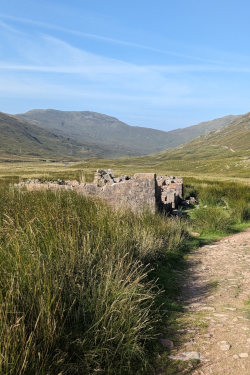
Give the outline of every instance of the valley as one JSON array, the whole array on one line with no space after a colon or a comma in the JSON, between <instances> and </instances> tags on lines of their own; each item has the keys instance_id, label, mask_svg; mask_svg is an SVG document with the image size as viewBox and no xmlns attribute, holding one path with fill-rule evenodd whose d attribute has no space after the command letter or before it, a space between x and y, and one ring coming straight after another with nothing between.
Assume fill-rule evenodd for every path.
<instances>
[{"instance_id":1,"label":"valley","mask_svg":"<svg viewBox=\"0 0 250 375\"><path fill-rule=\"evenodd\" d=\"M250 212L250 170L249 155L250 115L238 116L221 128L210 131L204 129L202 134L186 143L149 155L111 158L106 144L95 145L63 135L58 129L41 127L40 124L0 114L1 135L0 188L0 263L3 270L1 291L6 297L0 309L0 322L2 333L0 372L12 375L18 373L23 375L38 374L41 368L52 375L65 372L93 375L99 370L111 375L144 374L164 375L209 374L211 369L219 374L232 371L244 375L248 365L248 344L245 333L239 341L227 318L229 314L237 320L236 328L248 328L248 310L247 277L239 278L239 272L246 274L249 232L239 233L249 228ZM116 176L148 172L171 176L182 176L184 181L184 200L193 197L195 203L188 207L179 206L180 217L138 210L138 197L133 197L136 203L134 212L125 208L115 209L100 199L79 194L74 189L50 191L28 191L23 183L19 190L14 184L35 178L38 187L49 180L60 186L68 179L76 186L93 181L96 169L113 169ZM232 301L223 281L229 268L231 277L237 279L237 289L243 292ZM215 265L223 264L223 273ZM142 195L142 187L138 186L138 194ZM10 308L14 313L10 315L5 312ZM214 272L203 272L212 267ZM118 156L123 152L117 147ZM145 179L145 190L149 189ZM97 188L102 192L103 184ZM231 269L230 261L236 266Z\"/></svg>"}]
</instances>

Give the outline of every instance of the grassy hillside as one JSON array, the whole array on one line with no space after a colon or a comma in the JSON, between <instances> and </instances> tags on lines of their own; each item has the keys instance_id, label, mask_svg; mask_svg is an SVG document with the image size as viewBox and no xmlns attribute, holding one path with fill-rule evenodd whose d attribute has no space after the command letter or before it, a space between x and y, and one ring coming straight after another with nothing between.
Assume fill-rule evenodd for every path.
<instances>
[{"instance_id":1,"label":"grassy hillside","mask_svg":"<svg viewBox=\"0 0 250 375\"><path fill-rule=\"evenodd\" d=\"M202 122L196 125L191 126L180 129L173 130L168 132L169 140L169 146L165 149L169 148L173 148L182 144L186 143L195 138L208 133L213 130L218 130L228 125L232 122L241 117L241 116L232 115L228 115L221 118L215 119L210 121Z\"/></svg>"},{"instance_id":2,"label":"grassy hillside","mask_svg":"<svg viewBox=\"0 0 250 375\"><path fill-rule=\"evenodd\" d=\"M23 120L18 119L12 116L0 113L0 159L12 159L21 160L39 158L72 159L97 156L101 156L104 154L104 150L100 147L86 143L81 143L73 139L64 137L55 133L33 125Z\"/></svg>"},{"instance_id":3,"label":"grassy hillside","mask_svg":"<svg viewBox=\"0 0 250 375\"><path fill-rule=\"evenodd\" d=\"M112 158L114 153L120 156L143 155L155 153L173 147L175 147L211 130L215 129L219 129L234 120L235 116L229 116L185 128L167 132L153 129L135 126L130 126L113 117L93 112L86 111L80 112L68 111L60 111L50 109L46 110L33 110L17 116L40 126L48 130L53 131L65 136L69 136L81 141L86 141L104 147L110 150L103 156Z\"/></svg>"},{"instance_id":4,"label":"grassy hillside","mask_svg":"<svg viewBox=\"0 0 250 375\"><path fill-rule=\"evenodd\" d=\"M84 177L90 182L93 178L94 171L98 168L112 168L117 175L125 173L131 175L137 172L155 172L159 174L178 175L189 177L199 176L205 180L210 179L222 180L229 179L240 180L245 182L249 181L250 173L250 114L246 114L221 130L209 133L179 147L156 154L142 157L136 157L113 159L86 159L80 162L73 162L66 165L62 163L12 163L11 170L8 164L0 163L0 178L9 179L10 181L31 176L35 177L80 179Z\"/></svg>"},{"instance_id":5,"label":"grassy hillside","mask_svg":"<svg viewBox=\"0 0 250 375\"><path fill-rule=\"evenodd\" d=\"M112 161L107 161L101 160L93 162L89 161L88 168L94 167L94 163L100 165L100 167L109 167L121 172L131 173L131 171L156 171L160 173L177 174L185 176L206 175L224 177L237 177L250 178L250 113L238 118L232 123L221 129L199 137L192 141L173 149L168 150L154 155L125 159L125 158Z\"/></svg>"},{"instance_id":6,"label":"grassy hillside","mask_svg":"<svg viewBox=\"0 0 250 375\"><path fill-rule=\"evenodd\" d=\"M199 137L188 143L180 146L173 150L161 153L161 158L172 159L192 160L210 158L208 159L221 158L229 158L239 156L250 156L250 113L238 118L227 126Z\"/></svg>"},{"instance_id":7,"label":"grassy hillside","mask_svg":"<svg viewBox=\"0 0 250 375\"><path fill-rule=\"evenodd\" d=\"M84 159L84 161L73 163L66 165L58 163L44 163L12 164L11 172L8 164L1 164L0 175L11 178L10 179L29 176L30 172L35 177L48 176L46 177L55 176L62 178L67 177L80 179L84 175L88 180L92 179L94 171L98 168L113 168L116 174L121 174L125 173L131 175L136 172L145 171L151 171L163 174L189 176L194 176L198 175L205 179L210 178L225 179L229 178L240 179L244 179L249 178L250 174L249 148L250 140L249 135L250 115L246 114L227 126L220 130L211 132L179 147L148 156L113 159L91 159L89 149L87 154L84 150L79 158ZM21 135L17 138L18 130L23 129L42 131L39 128L29 124L15 120L13 117L2 114L0 123L1 129L1 143L0 160L15 158L24 159L23 155L30 155L30 159L34 158L34 151L32 154L32 146L35 150L39 149L38 155L52 155L53 150L53 158L61 160L61 149L60 147L56 158L55 153L56 147L52 148L51 144L46 142L49 133L43 130L44 138L37 138L42 140L42 144L29 137ZM53 134L53 138L64 140L63 147L64 156L68 155L67 142L71 145L70 140L65 143L65 138L57 136ZM8 121L12 120L12 127L2 127L7 116ZM104 152L103 149L99 149L99 155L103 156ZM44 145L51 148L44 152ZM25 150L26 140L28 145ZM94 152L98 152L97 146ZM30 133L34 136L35 133ZM8 133L11 132L12 136Z\"/></svg>"}]
</instances>

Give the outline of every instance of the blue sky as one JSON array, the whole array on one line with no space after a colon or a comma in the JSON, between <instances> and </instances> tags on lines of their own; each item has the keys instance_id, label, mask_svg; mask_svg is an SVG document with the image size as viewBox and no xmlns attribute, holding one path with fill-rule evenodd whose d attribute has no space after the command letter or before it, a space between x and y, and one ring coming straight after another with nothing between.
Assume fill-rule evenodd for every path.
<instances>
[{"instance_id":1,"label":"blue sky","mask_svg":"<svg viewBox=\"0 0 250 375\"><path fill-rule=\"evenodd\" d=\"M64 110L90 110L115 116L130 124L169 130L186 126L225 115L250 112L250 24L249 20L250 4L249 0L180 0L176 1L162 0L128 0L124 1L102 0L21 0L1 1L0 17L0 111L11 113L19 113L34 108L52 108Z\"/></svg>"}]
</instances>

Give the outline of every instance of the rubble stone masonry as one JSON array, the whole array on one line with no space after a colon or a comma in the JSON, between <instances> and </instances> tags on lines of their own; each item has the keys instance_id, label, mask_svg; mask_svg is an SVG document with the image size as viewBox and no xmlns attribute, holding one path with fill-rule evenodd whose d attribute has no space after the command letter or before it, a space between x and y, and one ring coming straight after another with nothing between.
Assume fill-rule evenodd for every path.
<instances>
[{"instance_id":1,"label":"rubble stone masonry","mask_svg":"<svg viewBox=\"0 0 250 375\"><path fill-rule=\"evenodd\" d=\"M98 169L95 175L93 183L80 183L77 181L58 181L42 183L38 180L29 180L16 185L19 187L24 187L31 191L44 189L49 190L73 190L85 196L95 196L104 200L116 208L123 207L129 208L136 212L141 212L145 209L149 209L151 212L164 211L168 212L177 207L178 203L183 199L183 179L178 177L158 176L154 173L136 173L133 177L123 176L115 178L111 170L102 170Z\"/></svg>"}]
</instances>

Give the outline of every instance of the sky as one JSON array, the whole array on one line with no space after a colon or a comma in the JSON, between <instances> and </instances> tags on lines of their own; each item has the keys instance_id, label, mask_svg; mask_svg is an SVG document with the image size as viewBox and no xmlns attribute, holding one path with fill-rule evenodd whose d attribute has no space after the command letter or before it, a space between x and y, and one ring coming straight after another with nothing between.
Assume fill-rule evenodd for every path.
<instances>
[{"instance_id":1,"label":"sky","mask_svg":"<svg viewBox=\"0 0 250 375\"><path fill-rule=\"evenodd\" d=\"M36 108L52 108L62 110L89 110L114 116L131 125L145 126L163 130L170 130L227 115L250 112L250 4L249 0L125 0L11 0L1 1L0 9L0 111L8 113L20 113Z\"/></svg>"}]
</instances>

